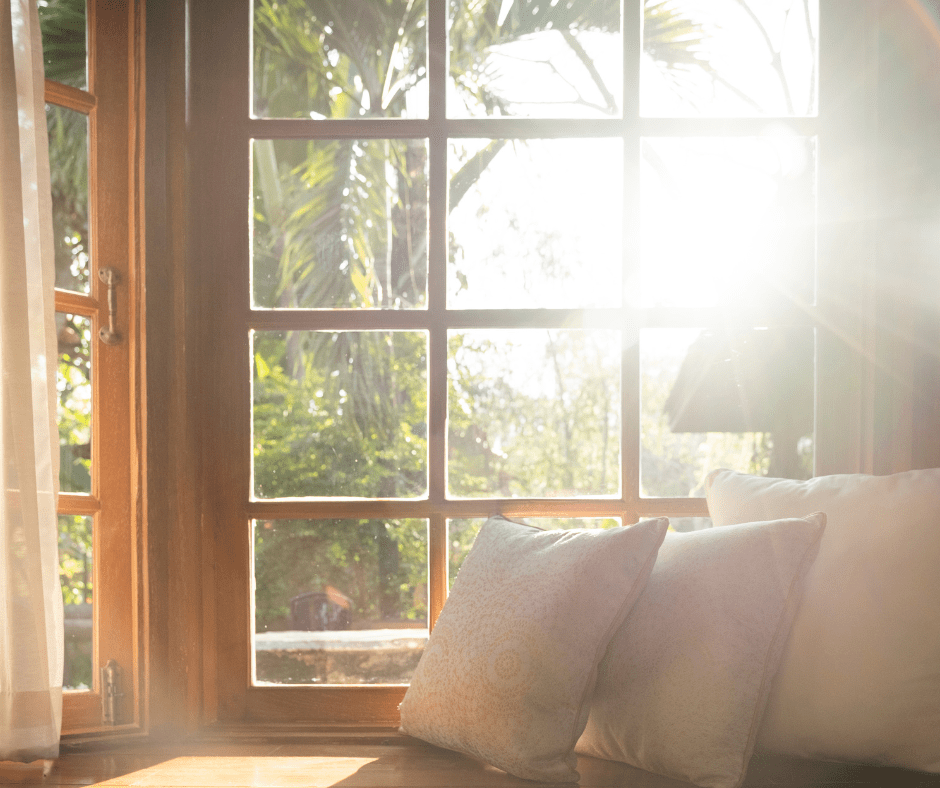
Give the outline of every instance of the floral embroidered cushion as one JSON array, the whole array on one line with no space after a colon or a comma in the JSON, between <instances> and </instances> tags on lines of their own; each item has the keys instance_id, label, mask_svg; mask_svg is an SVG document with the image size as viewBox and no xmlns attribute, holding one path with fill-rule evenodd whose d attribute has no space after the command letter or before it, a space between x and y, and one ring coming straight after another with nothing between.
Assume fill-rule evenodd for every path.
<instances>
[{"instance_id":1,"label":"floral embroidered cushion","mask_svg":"<svg viewBox=\"0 0 940 788\"><path fill-rule=\"evenodd\" d=\"M826 517L819 513L810 517L667 535L646 588L613 638L600 668L589 720L575 751L579 753L625 762L642 769L711 788L735 788L743 781L771 685L801 596L802 582L817 553Z\"/></svg>"},{"instance_id":2,"label":"floral embroidered cushion","mask_svg":"<svg viewBox=\"0 0 940 788\"><path fill-rule=\"evenodd\" d=\"M519 777L552 782L578 781L573 747L585 725L598 666L609 641L643 589L669 524L665 517L607 530L546 531L497 516L485 522L460 570L400 708L402 731L430 743L474 756Z\"/></svg>"}]
</instances>

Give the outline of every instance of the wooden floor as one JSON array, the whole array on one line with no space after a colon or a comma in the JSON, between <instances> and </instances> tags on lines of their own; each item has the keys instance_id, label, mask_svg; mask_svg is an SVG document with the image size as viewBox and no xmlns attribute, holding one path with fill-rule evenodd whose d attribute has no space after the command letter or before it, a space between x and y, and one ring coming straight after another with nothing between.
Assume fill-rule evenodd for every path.
<instances>
[{"instance_id":1,"label":"wooden floor","mask_svg":"<svg viewBox=\"0 0 940 788\"><path fill-rule=\"evenodd\" d=\"M90 786L165 788L303 788L338 786L353 788L519 788L538 784L518 779L466 757L393 734L378 736L281 740L200 741L187 744L157 744L141 742L119 746L65 746L61 755L44 776L41 764L23 767L0 764L0 783L15 783L21 788L32 786ZM752 760L745 787L791 786L797 788L868 786L880 788L940 788L940 776L888 769L794 760L758 755ZM659 777L623 765L590 758L580 758L581 786L640 788L680 788L688 784Z\"/></svg>"}]
</instances>

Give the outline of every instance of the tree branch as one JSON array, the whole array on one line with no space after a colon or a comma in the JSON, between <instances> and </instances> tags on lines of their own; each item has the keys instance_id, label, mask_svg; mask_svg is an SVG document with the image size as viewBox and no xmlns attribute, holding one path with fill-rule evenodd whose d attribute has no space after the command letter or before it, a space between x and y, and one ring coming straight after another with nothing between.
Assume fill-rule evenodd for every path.
<instances>
[{"instance_id":1,"label":"tree branch","mask_svg":"<svg viewBox=\"0 0 940 788\"><path fill-rule=\"evenodd\" d=\"M772 41L766 28L757 16L746 0L737 0L738 5L742 7L757 27L764 40L771 57L771 64L778 77L787 107L788 113L792 115L795 113L789 89L782 67L782 62L780 54L774 47ZM790 11L786 11L786 16L789 16Z\"/></svg>"},{"instance_id":2,"label":"tree branch","mask_svg":"<svg viewBox=\"0 0 940 788\"><path fill-rule=\"evenodd\" d=\"M614 115L617 110L617 104L616 99L607 88L601 76L597 70L592 60L586 51L570 30L564 29L560 31L566 42L575 53L588 72L607 104L608 110L608 114Z\"/></svg>"}]
</instances>

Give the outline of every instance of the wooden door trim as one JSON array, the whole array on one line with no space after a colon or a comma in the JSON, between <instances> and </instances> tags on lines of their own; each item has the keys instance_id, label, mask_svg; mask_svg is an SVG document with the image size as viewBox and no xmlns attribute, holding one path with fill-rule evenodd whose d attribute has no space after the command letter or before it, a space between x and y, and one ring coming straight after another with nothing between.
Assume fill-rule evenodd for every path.
<instances>
[{"instance_id":1,"label":"wooden door trim","mask_svg":"<svg viewBox=\"0 0 940 788\"><path fill-rule=\"evenodd\" d=\"M141 206L138 185L139 146L135 129L139 98L135 82L142 69L141 11L135 0L121 3L89 3L87 13L89 56L88 92L46 82L47 99L84 112L89 116L89 231L92 247L89 295L56 291L57 309L91 317L95 383L93 390L93 485L91 495L60 495L60 512L94 516L95 585L93 667L94 686L88 691L63 693L63 736L126 733L141 729L140 615L142 606L140 571L144 558L139 536L142 511L138 478L141 461L139 446L144 434L137 403L141 395L138 343L144 315L139 300L139 271L143 262L137 250L142 227L136 218ZM121 667L123 696L119 701L119 726L103 725L98 668L113 657ZM97 329L108 324L106 292L96 270L106 265L119 271L115 319L121 342L110 347L97 338ZM98 36L97 26L108 32Z\"/></svg>"}]
</instances>

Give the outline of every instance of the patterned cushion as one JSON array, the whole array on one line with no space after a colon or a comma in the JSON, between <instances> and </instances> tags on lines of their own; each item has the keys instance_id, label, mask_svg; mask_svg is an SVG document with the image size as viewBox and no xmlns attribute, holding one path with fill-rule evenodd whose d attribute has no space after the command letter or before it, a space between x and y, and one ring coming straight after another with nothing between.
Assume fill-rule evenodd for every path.
<instances>
[{"instance_id":1,"label":"patterned cushion","mask_svg":"<svg viewBox=\"0 0 940 788\"><path fill-rule=\"evenodd\" d=\"M817 513L813 517L667 535L646 588L613 639L601 664L588 724L576 748L579 753L626 762L639 768L713 788L733 788L743 780L771 684L801 595L802 580L816 555L826 516Z\"/></svg>"},{"instance_id":2,"label":"patterned cushion","mask_svg":"<svg viewBox=\"0 0 940 788\"><path fill-rule=\"evenodd\" d=\"M708 506L715 525L825 511L828 523L818 557L808 576L805 593L770 701L758 744L780 753L833 760L868 762L940 773L940 468L885 476L839 475L818 477L804 482L751 476L726 470L715 471L706 482Z\"/></svg>"},{"instance_id":3,"label":"patterned cushion","mask_svg":"<svg viewBox=\"0 0 940 788\"><path fill-rule=\"evenodd\" d=\"M663 518L608 530L545 531L496 516L485 522L454 583L453 589L436 623L400 709L402 731L436 745L466 753L523 778L553 782L578 781L573 747L585 725L598 665L611 636L631 608L647 580L669 523Z\"/></svg>"}]
</instances>

